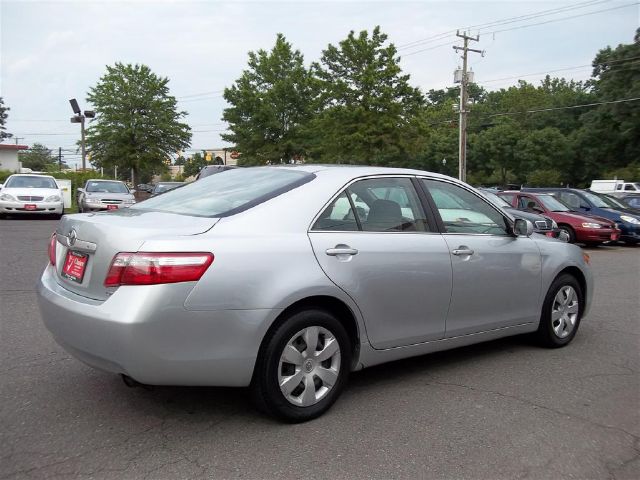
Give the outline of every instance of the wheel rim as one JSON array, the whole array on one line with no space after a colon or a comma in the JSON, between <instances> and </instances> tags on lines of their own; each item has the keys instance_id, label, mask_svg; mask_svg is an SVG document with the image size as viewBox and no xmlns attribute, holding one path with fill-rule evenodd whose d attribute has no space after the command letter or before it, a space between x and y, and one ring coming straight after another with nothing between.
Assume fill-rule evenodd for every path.
<instances>
[{"instance_id":1,"label":"wheel rim","mask_svg":"<svg viewBox=\"0 0 640 480\"><path fill-rule=\"evenodd\" d=\"M552 327L555 334L558 338L566 338L574 330L578 318L579 308L579 301L578 296L575 290L572 286L563 286L555 296L551 313Z\"/></svg>"},{"instance_id":2,"label":"wheel rim","mask_svg":"<svg viewBox=\"0 0 640 480\"><path fill-rule=\"evenodd\" d=\"M278 368L278 381L282 393L289 402L297 406L306 407L316 404L326 397L338 380L341 362L340 346L334 335L325 328L317 326L310 326L294 334L286 344L281 355Z\"/></svg>"}]
</instances>

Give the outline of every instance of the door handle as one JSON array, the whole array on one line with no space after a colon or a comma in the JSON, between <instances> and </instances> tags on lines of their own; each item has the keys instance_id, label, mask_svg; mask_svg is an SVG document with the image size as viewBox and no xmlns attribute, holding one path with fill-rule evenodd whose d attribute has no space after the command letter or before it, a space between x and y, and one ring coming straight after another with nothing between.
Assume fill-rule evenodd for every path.
<instances>
[{"instance_id":1,"label":"door handle","mask_svg":"<svg viewBox=\"0 0 640 480\"><path fill-rule=\"evenodd\" d=\"M452 250L452 254L458 256L469 256L474 254L474 250L464 246L460 246L459 248L455 249Z\"/></svg>"},{"instance_id":2,"label":"door handle","mask_svg":"<svg viewBox=\"0 0 640 480\"><path fill-rule=\"evenodd\" d=\"M350 255L352 256L357 254L359 250L346 246L338 245L337 247L326 249L326 254L330 256L346 255Z\"/></svg>"}]
</instances>

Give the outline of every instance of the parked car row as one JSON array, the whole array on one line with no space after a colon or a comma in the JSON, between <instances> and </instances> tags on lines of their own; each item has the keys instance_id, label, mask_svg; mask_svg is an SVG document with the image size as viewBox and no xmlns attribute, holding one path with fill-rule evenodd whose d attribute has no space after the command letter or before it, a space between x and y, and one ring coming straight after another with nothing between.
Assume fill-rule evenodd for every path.
<instances>
[{"instance_id":1,"label":"parked car row","mask_svg":"<svg viewBox=\"0 0 640 480\"><path fill-rule=\"evenodd\" d=\"M520 190L510 190L498 192L498 196L506 200L511 206L520 210L545 215L554 220L560 229L565 232L570 243L583 243L589 245L597 245L607 242L619 240L629 244L640 243L640 210L630 205L623 203L621 199L590 191L570 188L524 188Z\"/></svg>"}]
</instances>

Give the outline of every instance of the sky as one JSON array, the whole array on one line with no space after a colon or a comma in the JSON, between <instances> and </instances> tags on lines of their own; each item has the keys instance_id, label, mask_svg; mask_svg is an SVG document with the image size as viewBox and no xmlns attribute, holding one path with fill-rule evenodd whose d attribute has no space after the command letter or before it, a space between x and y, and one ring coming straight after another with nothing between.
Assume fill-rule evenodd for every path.
<instances>
[{"instance_id":1,"label":"sky","mask_svg":"<svg viewBox=\"0 0 640 480\"><path fill-rule=\"evenodd\" d=\"M64 148L65 160L72 165L80 160L75 146L80 136L79 125L69 123L72 112L67 100L77 98L82 109L92 108L86 101L87 92L114 62L147 64L156 74L170 79L169 86L193 131L191 151L228 146L219 137L226 127L221 116L226 105L221 90L232 85L246 67L249 51L272 48L277 33L283 33L289 42L304 55L306 65L318 60L328 44L337 44L352 31L371 30L378 24L400 51L402 71L411 75L410 83L425 91L453 86L453 71L462 62L451 46L457 44L456 28L481 36L471 47L486 51L484 55L470 53L470 63L477 83L491 90L509 87L520 78L536 83L549 71L561 70L550 74L578 80L589 79L593 57L603 47L632 42L635 30L640 24L639 0L509 1L321 1L301 0L293 2L257 1L65 1L0 0L0 95L10 110L6 129L24 144L42 143L52 149ZM482 25L503 20L501 24Z\"/></svg>"}]
</instances>

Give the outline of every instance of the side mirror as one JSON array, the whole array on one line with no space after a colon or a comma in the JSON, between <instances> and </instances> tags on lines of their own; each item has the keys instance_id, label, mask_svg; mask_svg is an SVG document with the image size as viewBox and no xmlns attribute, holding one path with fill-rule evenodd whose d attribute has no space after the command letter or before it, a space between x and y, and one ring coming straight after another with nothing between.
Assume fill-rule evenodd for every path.
<instances>
[{"instance_id":1,"label":"side mirror","mask_svg":"<svg viewBox=\"0 0 640 480\"><path fill-rule=\"evenodd\" d=\"M581 203L580 208L586 210L584 211L589 211L591 209L588 205L584 204L582 204Z\"/></svg>"},{"instance_id":2,"label":"side mirror","mask_svg":"<svg viewBox=\"0 0 640 480\"><path fill-rule=\"evenodd\" d=\"M78 188L77 191L79 193L84 193L85 191L85 189L83 188Z\"/></svg>"},{"instance_id":3,"label":"side mirror","mask_svg":"<svg viewBox=\"0 0 640 480\"><path fill-rule=\"evenodd\" d=\"M132 194L136 193L136 190L134 189L130 189L130 193Z\"/></svg>"},{"instance_id":4,"label":"side mirror","mask_svg":"<svg viewBox=\"0 0 640 480\"><path fill-rule=\"evenodd\" d=\"M513 232L516 236L524 236L528 237L532 235L534 230L533 224L529 220L518 218L514 221Z\"/></svg>"}]
</instances>

